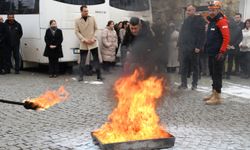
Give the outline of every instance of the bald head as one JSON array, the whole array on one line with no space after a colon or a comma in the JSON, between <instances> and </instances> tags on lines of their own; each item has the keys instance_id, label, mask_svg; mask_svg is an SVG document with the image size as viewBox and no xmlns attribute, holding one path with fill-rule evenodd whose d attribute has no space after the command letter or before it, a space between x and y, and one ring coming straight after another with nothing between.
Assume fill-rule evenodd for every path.
<instances>
[{"instance_id":1,"label":"bald head","mask_svg":"<svg viewBox=\"0 0 250 150\"><path fill-rule=\"evenodd\" d=\"M186 12L187 16L191 16L195 15L196 11L196 6L192 5L188 5L186 8Z\"/></svg>"},{"instance_id":2,"label":"bald head","mask_svg":"<svg viewBox=\"0 0 250 150\"><path fill-rule=\"evenodd\" d=\"M0 22L3 23L3 18L4 17L0 16Z\"/></svg>"}]
</instances>

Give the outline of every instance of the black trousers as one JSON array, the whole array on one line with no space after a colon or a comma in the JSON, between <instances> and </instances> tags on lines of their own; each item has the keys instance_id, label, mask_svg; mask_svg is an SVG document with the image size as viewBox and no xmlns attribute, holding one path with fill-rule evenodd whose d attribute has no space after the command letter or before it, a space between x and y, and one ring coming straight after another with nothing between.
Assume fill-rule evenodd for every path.
<instances>
[{"instance_id":1,"label":"black trousers","mask_svg":"<svg viewBox=\"0 0 250 150\"><path fill-rule=\"evenodd\" d=\"M200 65L201 70L200 71L204 74L208 74L208 55L203 53L203 54L200 55L200 64L201 66Z\"/></svg>"},{"instance_id":2,"label":"black trousers","mask_svg":"<svg viewBox=\"0 0 250 150\"><path fill-rule=\"evenodd\" d=\"M114 64L113 66L114 62L103 61L103 70L108 71L110 70L110 67L114 66Z\"/></svg>"},{"instance_id":3,"label":"black trousers","mask_svg":"<svg viewBox=\"0 0 250 150\"><path fill-rule=\"evenodd\" d=\"M197 86L198 81L199 69L199 54L197 54L193 52L186 52L182 54L181 61L181 78L182 86L187 86L187 78L189 75L191 71L192 73L192 77L193 81L192 82L192 86Z\"/></svg>"},{"instance_id":4,"label":"black trousers","mask_svg":"<svg viewBox=\"0 0 250 150\"><path fill-rule=\"evenodd\" d=\"M10 72L11 68L12 68L12 64L11 60L12 52L10 47L6 47L4 57L5 55L6 68L6 72Z\"/></svg>"},{"instance_id":5,"label":"black trousers","mask_svg":"<svg viewBox=\"0 0 250 150\"><path fill-rule=\"evenodd\" d=\"M9 47L9 51L7 55L8 69L10 69L13 64L12 64L11 60L11 56L13 55L15 62L15 67L14 65L15 69L15 70L17 73L20 69L20 54L19 47L21 46L17 45L15 46L11 46Z\"/></svg>"},{"instance_id":6,"label":"black trousers","mask_svg":"<svg viewBox=\"0 0 250 150\"><path fill-rule=\"evenodd\" d=\"M0 46L0 72L5 71L6 71L6 68L8 64L7 65L6 58L6 48L4 46Z\"/></svg>"},{"instance_id":7,"label":"black trousers","mask_svg":"<svg viewBox=\"0 0 250 150\"><path fill-rule=\"evenodd\" d=\"M243 75L245 75L250 76L250 51L246 52L240 52L240 56L241 60L240 63L240 67L242 71Z\"/></svg>"},{"instance_id":8,"label":"black trousers","mask_svg":"<svg viewBox=\"0 0 250 150\"><path fill-rule=\"evenodd\" d=\"M86 72L86 60L87 58L88 50L81 50L80 53L80 59L79 72L79 76L82 77L83 77L83 76ZM94 66L96 70L97 74L97 78L100 78L101 77L100 64L99 58L98 55L98 48L95 48L91 50L90 51L93 57L93 60Z\"/></svg>"},{"instance_id":9,"label":"black trousers","mask_svg":"<svg viewBox=\"0 0 250 150\"><path fill-rule=\"evenodd\" d=\"M229 76L232 74L232 70L234 61L236 57L236 54L227 54L227 63L228 63L226 71L226 75Z\"/></svg>"},{"instance_id":10,"label":"black trousers","mask_svg":"<svg viewBox=\"0 0 250 150\"><path fill-rule=\"evenodd\" d=\"M237 49L236 51L234 61L235 59L235 72L240 72L240 61L241 57L240 56L240 51Z\"/></svg>"},{"instance_id":11,"label":"black trousers","mask_svg":"<svg viewBox=\"0 0 250 150\"><path fill-rule=\"evenodd\" d=\"M49 74L52 75L57 75L59 72L59 58L49 57L48 56L49 62Z\"/></svg>"},{"instance_id":12,"label":"black trousers","mask_svg":"<svg viewBox=\"0 0 250 150\"><path fill-rule=\"evenodd\" d=\"M223 72L224 60L219 61L217 60L216 60L215 56L209 56L209 69L212 80L212 86L213 90L215 90L219 93L221 93L222 83L222 76Z\"/></svg>"}]
</instances>

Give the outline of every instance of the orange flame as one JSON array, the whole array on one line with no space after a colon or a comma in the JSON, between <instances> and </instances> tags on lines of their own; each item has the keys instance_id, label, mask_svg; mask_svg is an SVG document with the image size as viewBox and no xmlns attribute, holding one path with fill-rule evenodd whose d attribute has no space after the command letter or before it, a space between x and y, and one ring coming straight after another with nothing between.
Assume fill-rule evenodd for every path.
<instances>
[{"instance_id":1,"label":"orange flame","mask_svg":"<svg viewBox=\"0 0 250 150\"><path fill-rule=\"evenodd\" d=\"M58 90L50 91L46 91L45 93L38 97L33 99L30 99L27 101L32 103L40 109L47 109L52 106L60 102L64 101L69 97L69 93L65 90L64 86L61 86Z\"/></svg>"},{"instance_id":2,"label":"orange flame","mask_svg":"<svg viewBox=\"0 0 250 150\"><path fill-rule=\"evenodd\" d=\"M156 103L158 99L162 97L164 90L164 79L153 76L143 80L143 73L142 69L137 69L132 75L127 77L123 77L116 81L114 88L118 101L118 105L108 117L108 122L104 124L101 128L92 133L104 144L140 140L154 139L167 138L171 136L165 131L163 127L159 125L160 118L156 113Z\"/></svg>"}]
</instances>

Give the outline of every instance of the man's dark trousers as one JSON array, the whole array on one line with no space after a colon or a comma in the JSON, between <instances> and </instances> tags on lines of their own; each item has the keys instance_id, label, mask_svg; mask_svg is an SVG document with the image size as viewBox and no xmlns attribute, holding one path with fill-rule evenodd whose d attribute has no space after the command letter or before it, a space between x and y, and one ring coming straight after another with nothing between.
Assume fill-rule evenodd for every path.
<instances>
[{"instance_id":1,"label":"man's dark trousers","mask_svg":"<svg viewBox=\"0 0 250 150\"><path fill-rule=\"evenodd\" d=\"M199 54L194 52L195 51L189 51L185 52L182 52L182 58L181 56L182 61L181 72L181 78L182 86L186 86L187 88L187 80L188 74L191 70L192 74L192 80L193 78L192 86L194 86L196 87L198 82L199 68Z\"/></svg>"},{"instance_id":2,"label":"man's dark trousers","mask_svg":"<svg viewBox=\"0 0 250 150\"><path fill-rule=\"evenodd\" d=\"M216 90L217 93L221 93L222 83L222 77L223 71L224 61L226 60L216 60L216 57L214 56L209 56L209 68L210 74L212 78L213 81L212 86L214 90Z\"/></svg>"}]
</instances>

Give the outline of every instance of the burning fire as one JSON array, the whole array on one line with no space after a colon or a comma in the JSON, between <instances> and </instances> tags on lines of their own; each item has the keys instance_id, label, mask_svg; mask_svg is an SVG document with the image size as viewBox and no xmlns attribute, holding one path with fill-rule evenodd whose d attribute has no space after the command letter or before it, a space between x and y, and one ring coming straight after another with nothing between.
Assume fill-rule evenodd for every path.
<instances>
[{"instance_id":1,"label":"burning fire","mask_svg":"<svg viewBox=\"0 0 250 150\"><path fill-rule=\"evenodd\" d=\"M29 105L35 109L47 109L52 106L60 102L64 101L68 98L69 94L64 88L64 86L61 86L58 90L52 91L46 91L45 93L38 97L33 99L28 99L28 100L24 102Z\"/></svg>"},{"instance_id":2,"label":"burning fire","mask_svg":"<svg viewBox=\"0 0 250 150\"><path fill-rule=\"evenodd\" d=\"M132 75L127 77L123 77L116 81L114 88L118 102L117 106L109 116L108 118L108 122L104 124L101 128L92 133L104 144L110 143L114 143L141 140L154 139L167 138L171 136L166 132L163 127L159 125L159 117L156 112L156 106L157 100L162 97L164 90L164 79L154 76L144 79L144 74L142 69L136 69Z\"/></svg>"}]
</instances>

